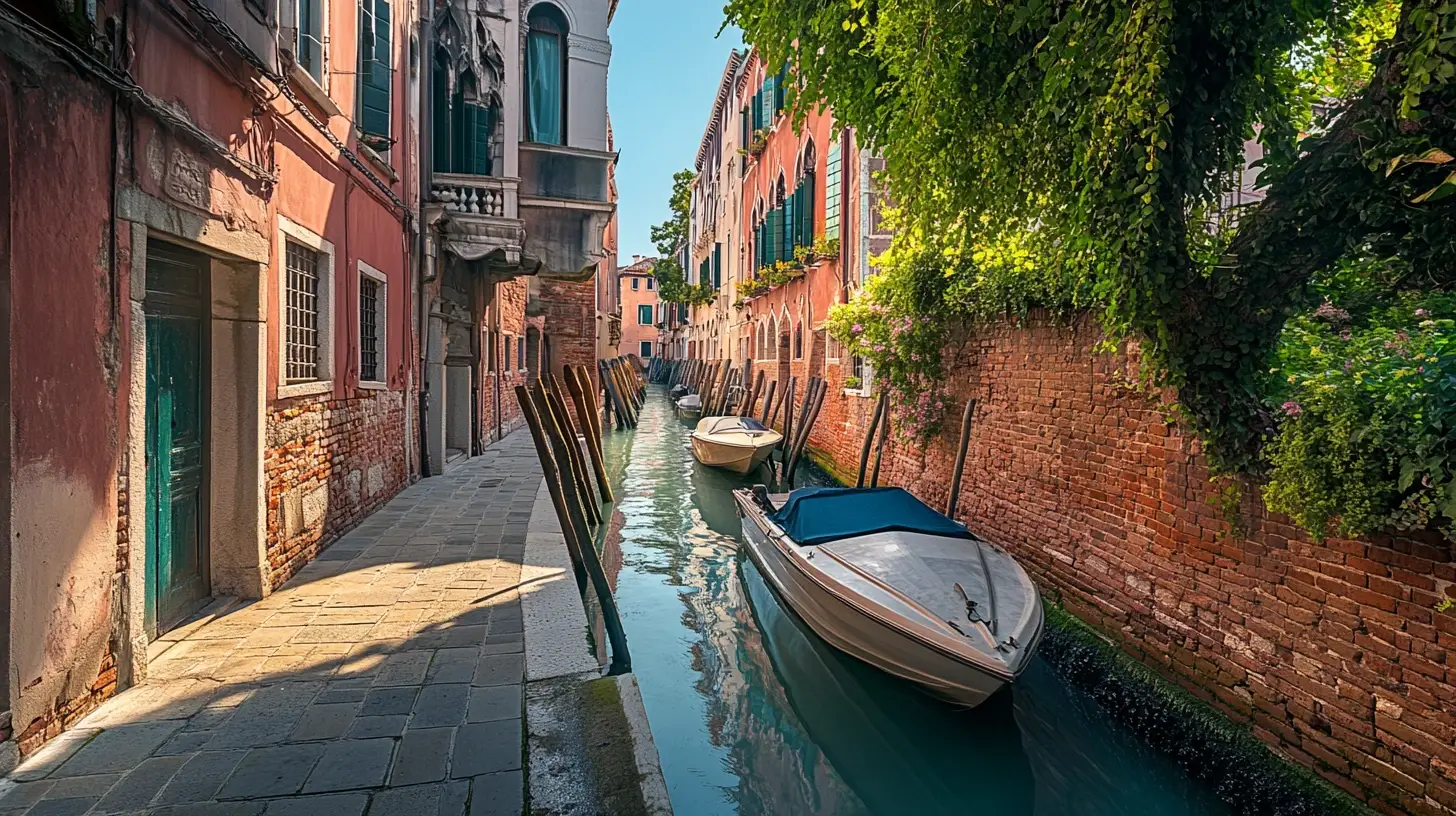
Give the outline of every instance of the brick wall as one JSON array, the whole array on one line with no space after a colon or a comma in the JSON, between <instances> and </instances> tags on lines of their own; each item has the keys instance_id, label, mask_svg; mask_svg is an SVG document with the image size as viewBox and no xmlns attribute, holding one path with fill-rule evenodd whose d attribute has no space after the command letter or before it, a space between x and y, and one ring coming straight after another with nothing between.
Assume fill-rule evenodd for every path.
<instances>
[{"instance_id":1,"label":"brick wall","mask_svg":"<svg viewBox=\"0 0 1456 816\"><path fill-rule=\"evenodd\" d=\"M554 364L558 368L563 365L584 365L591 372L595 382L596 370L596 343L595 290L593 281L577 282L543 279L541 283L541 301L545 308L545 336L549 337Z\"/></svg>"},{"instance_id":2,"label":"brick wall","mask_svg":"<svg viewBox=\"0 0 1456 816\"><path fill-rule=\"evenodd\" d=\"M270 567L269 584L276 589L317 555L326 543L356 525L391 498L407 484L404 444L416 442L404 438L404 393L397 391L378 391L347 399L318 398L295 401L269 412L264 466L268 507L267 553Z\"/></svg>"},{"instance_id":3,"label":"brick wall","mask_svg":"<svg viewBox=\"0 0 1456 816\"><path fill-rule=\"evenodd\" d=\"M32 720L16 738L18 750L21 756L27 756L75 724L117 692L117 667L114 651L104 657L97 678L85 692L66 700L60 701L43 715ZM5 729L0 729L0 742L10 737L8 722Z\"/></svg>"},{"instance_id":4,"label":"brick wall","mask_svg":"<svg viewBox=\"0 0 1456 816\"><path fill-rule=\"evenodd\" d=\"M1387 536L1313 543L1284 518L1265 512L1252 487L1240 507L1240 531L1231 528L1216 501L1197 442L1168 420L1152 397L1129 386L1126 357L1093 352L1101 335L1091 319L1059 325L1040 315L1019 327L1005 326L973 336L960 350L952 371L955 401L946 436L923 448L891 437L881 482L906 486L933 506L945 507L960 411L967 396L978 400L958 514L977 532L1016 554L1042 588L1141 660L1254 730L1265 742L1383 812L1456 813L1456 669L1448 665L1448 651L1456 647L1456 615L1435 611L1442 598L1455 596L1456 568L1449 543L1434 536ZM844 395L840 387L850 362L824 366L832 385L810 441L819 458L852 482L874 400ZM795 362L801 400L808 366Z\"/></svg>"}]
</instances>

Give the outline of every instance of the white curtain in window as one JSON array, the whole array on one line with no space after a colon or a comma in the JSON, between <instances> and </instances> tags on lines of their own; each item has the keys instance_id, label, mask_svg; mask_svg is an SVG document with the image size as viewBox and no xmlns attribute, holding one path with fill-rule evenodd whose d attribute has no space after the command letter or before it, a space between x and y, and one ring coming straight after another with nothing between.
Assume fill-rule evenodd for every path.
<instances>
[{"instance_id":1,"label":"white curtain in window","mask_svg":"<svg viewBox=\"0 0 1456 816\"><path fill-rule=\"evenodd\" d=\"M562 144L562 65L561 38L553 33L532 31L528 38L527 59L529 103L528 119L531 141L548 144Z\"/></svg>"}]
</instances>

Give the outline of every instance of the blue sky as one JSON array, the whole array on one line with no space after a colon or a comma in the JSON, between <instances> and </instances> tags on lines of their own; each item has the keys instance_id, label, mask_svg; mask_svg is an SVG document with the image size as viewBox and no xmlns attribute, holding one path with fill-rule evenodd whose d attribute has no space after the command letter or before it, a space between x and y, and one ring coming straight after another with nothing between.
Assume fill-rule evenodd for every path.
<instances>
[{"instance_id":1,"label":"blue sky","mask_svg":"<svg viewBox=\"0 0 1456 816\"><path fill-rule=\"evenodd\" d=\"M619 264L628 265L633 254L655 255L649 235L651 225L665 220L673 173L692 165L714 98L714 93L732 47L742 47L741 33L733 28L714 39L723 19L722 0L622 0L611 27L613 52L609 75L609 102L616 148L622 153L616 176L619 193Z\"/></svg>"}]
</instances>

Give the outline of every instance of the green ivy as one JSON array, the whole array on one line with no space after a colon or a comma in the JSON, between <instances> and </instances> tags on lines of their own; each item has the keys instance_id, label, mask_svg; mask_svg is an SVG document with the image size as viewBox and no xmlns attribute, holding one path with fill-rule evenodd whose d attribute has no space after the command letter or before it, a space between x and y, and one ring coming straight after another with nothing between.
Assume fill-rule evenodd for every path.
<instances>
[{"instance_id":1,"label":"green ivy","mask_svg":"<svg viewBox=\"0 0 1456 816\"><path fill-rule=\"evenodd\" d=\"M730 0L725 11L772 65L793 61L790 101L799 117L821 101L884 153L891 195L904 212L904 224L880 283L846 310L883 308L885 326L910 317L916 331L948 337L959 324L1041 305L1095 307L1112 337L1137 338L1149 384L1176 388L1181 414L1202 439L1217 472L1263 474L1271 461L1265 450L1287 420L1265 391L1287 321L1320 305L1314 278L1353 257L1371 257L1405 268L1424 292L1456 287L1456 168L1420 157L1450 154L1456 139L1456 2L1433 0L1014 0L995 3L945 3L938 0ZM1264 146L1265 203L1235 219L1221 204L1240 183L1244 141L1256 134ZM891 344L883 354L901 390L940 373ZM1318 122L1311 114L1313 100L1339 93L1338 116ZM1309 491L1289 494L1291 502L1312 502ZM1387 511L1395 496L1372 500Z\"/></svg>"}]
</instances>

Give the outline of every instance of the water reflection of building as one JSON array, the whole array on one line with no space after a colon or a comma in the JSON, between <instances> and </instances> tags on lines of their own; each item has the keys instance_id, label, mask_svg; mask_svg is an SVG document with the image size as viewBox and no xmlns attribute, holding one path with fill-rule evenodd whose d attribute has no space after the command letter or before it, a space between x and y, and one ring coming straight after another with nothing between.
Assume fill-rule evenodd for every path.
<instances>
[{"instance_id":1,"label":"water reflection of building","mask_svg":"<svg viewBox=\"0 0 1456 816\"><path fill-rule=\"evenodd\" d=\"M862 812L862 805L841 780L800 723L773 671L737 573L737 544L703 526L696 526L682 542L692 548L681 575L683 584L699 591L682 595L685 621L702 636L692 647L700 678L696 687L707 703L707 725L714 744L728 749L730 769L739 779L738 787L729 793L741 814L849 814Z\"/></svg>"}]
</instances>

